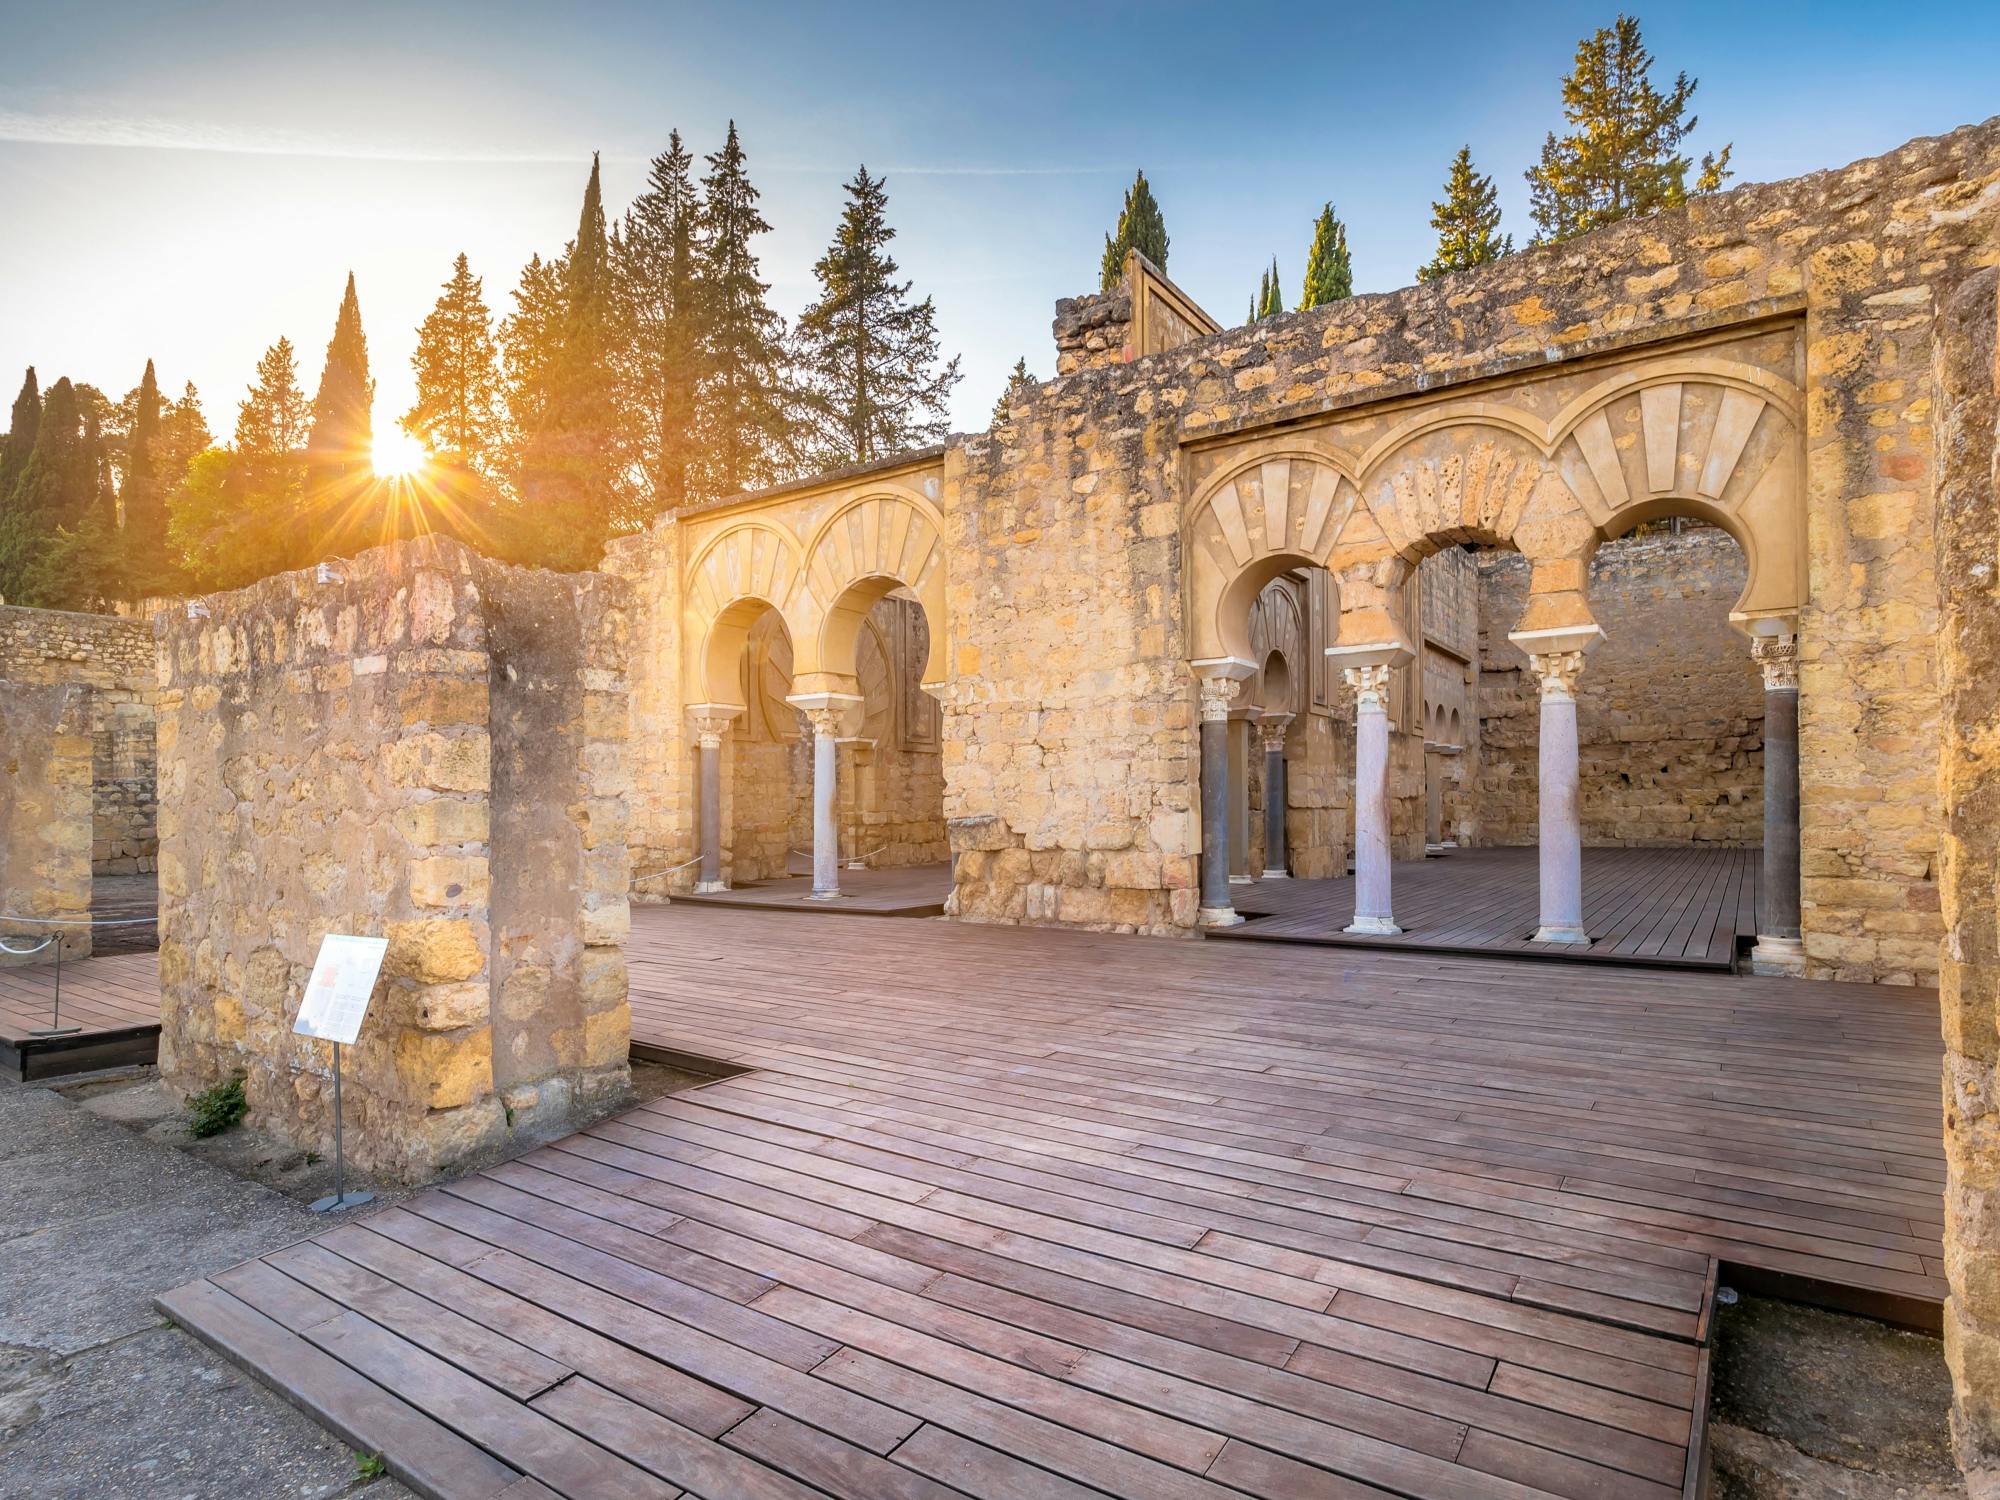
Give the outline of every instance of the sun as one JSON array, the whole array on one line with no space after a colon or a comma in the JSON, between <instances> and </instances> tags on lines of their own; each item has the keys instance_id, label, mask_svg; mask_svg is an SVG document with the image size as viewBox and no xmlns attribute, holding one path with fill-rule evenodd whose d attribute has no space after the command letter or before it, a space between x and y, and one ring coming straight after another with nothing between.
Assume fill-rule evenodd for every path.
<instances>
[{"instance_id":1,"label":"sun","mask_svg":"<svg viewBox=\"0 0 2000 1500\"><path fill-rule=\"evenodd\" d=\"M422 470L429 457L420 441L398 427L390 426L376 430L372 442L371 467L378 477L390 479L407 478Z\"/></svg>"}]
</instances>

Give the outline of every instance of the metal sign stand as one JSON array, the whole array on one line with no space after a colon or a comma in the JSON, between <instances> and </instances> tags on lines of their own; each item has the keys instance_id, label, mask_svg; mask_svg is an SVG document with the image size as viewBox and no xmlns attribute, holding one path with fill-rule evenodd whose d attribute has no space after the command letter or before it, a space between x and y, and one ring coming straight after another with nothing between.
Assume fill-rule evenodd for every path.
<instances>
[{"instance_id":1,"label":"metal sign stand","mask_svg":"<svg viewBox=\"0 0 2000 1500\"><path fill-rule=\"evenodd\" d=\"M78 1034L82 1029L80 1025L63 1026L60 1021L60 1003L62 948L59 934L43 939L36 947L23 949L10 946L0 939L0 950L14 956L30 957L53 945L55 949L54 993L50 1026L29 1030L28 1037L42 1039Z\"/></svg>"},{"instance_id":2,"label":"metal sign stand","mask_svg":"<svg viewBox=\"0 0 2000 1500\"><path fill-rule=\"evenodd\" d=\"M334 1114L335 1180L333 1193L312 1203L309 1208L314 1212L340 1211L373 1201L375 1195L369 1191L346 1192L344 1184L344 1157L342 1131L341 1043L332 1042L334 1070Z\"/></svg>"}]
</instances>

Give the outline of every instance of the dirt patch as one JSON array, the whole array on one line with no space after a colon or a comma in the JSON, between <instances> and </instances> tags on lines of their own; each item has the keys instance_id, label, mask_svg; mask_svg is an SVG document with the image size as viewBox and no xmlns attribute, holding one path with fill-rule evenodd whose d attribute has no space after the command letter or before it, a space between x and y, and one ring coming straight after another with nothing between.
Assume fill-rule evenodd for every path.
<instances>
[{"instance_id":1,"label":"dirt patch","mask_svg":"<svg viewBox=\"0 0 2000 1500\"><path fill-rule=\"evenodd\" d=\"M1710 1432L1711 1500L1962 1500L1965 1492L1951 1453L1949 1429L1950 1386L1939 1339L1865 1319L1763 1298L1744 1297L1734 1305L1717 1306Z\"/></svg>"}]
</instances>

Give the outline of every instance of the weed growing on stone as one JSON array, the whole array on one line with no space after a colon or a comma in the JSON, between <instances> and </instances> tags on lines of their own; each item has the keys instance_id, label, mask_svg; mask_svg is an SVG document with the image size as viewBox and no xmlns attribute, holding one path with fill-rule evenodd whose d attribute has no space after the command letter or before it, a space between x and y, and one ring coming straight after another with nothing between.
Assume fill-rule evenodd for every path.
<instances>
[{"instance_id":1,"label":"weed growing on stone","mask_svg":"<svg viewBox=\"0 0 2000 1500\"><path fill-rule=\"evenodd\" d=\"M244 1118L248 1107L244 1090L245 1070L238 1069L226 1080L190 1096L187 1103L188 1133L193 1138L207 1138L234 1127Z\"/></svg>"},{"instance_id":2,"label":"weed growing on stone","mask_svg":"<svg viewBox=\"0 0 2000 1500\"><path fill-rule=\"evenodd\" d=\"M367 1454L356 1452L355 1457L355 1465L357 1477L364 1480L372 1480L383 1476L387 1472L385 1463L379 1454Z\"/></svg>"}]
</instances>

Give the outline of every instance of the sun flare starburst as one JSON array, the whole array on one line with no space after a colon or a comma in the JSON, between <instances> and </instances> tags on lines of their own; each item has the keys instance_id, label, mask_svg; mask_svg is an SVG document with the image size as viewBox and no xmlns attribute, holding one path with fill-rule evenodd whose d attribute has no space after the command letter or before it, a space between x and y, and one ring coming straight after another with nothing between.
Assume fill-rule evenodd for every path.
<instances>
[{"instance_id":1,"label":"sun flare starburst","mask_svg":"<svg viewBox=\"0 0 2000 1500\"><path fill-rule=\"evenodd\" d=\"M402 479L414 476L425 467L428 456L422 444L400 427L377 428L372 439L371 466L378 478Z\"/></svg>"}]
</instances>

